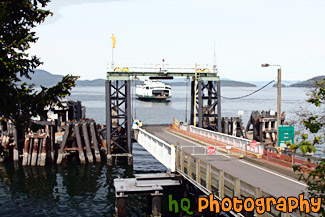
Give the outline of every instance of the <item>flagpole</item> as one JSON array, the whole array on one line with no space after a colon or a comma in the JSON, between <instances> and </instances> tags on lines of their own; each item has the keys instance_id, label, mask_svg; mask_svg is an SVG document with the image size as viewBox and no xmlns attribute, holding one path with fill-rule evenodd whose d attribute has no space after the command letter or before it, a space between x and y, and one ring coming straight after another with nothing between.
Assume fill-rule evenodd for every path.
<instances>
[{"instance_id":1,"label":"flagpole","mask_svg":"<svg viewBox=\"0 0 325 217\"><path fill-rule=\"evenodd\" d=\"M116 40L114 35L113 33L111 38L112 40L112 69L114 69L114 52L115 44Z\"/></svg>"},{"instance_id":2,"label":"flagpole","mask_svg":"<svg viewBox=\"0 0 325 217\"><path fill-rule=\"evenodd\" d=\"M112 64L112 69L114 69L114 48L112 48L112 59L111 66Z\"/></svg>"}]
</instances>

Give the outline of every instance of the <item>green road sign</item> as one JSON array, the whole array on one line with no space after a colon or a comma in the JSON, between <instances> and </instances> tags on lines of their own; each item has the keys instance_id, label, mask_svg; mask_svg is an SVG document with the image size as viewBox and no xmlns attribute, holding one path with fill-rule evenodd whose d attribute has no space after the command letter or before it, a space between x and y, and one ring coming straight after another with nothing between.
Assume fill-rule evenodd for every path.
<instances>
[{"instance_id":1,"label":"green road sign","mask_svg":"<svg viewBox=\"0 0 325 217\"><path fill-rule=\"evenodd\" d=\"M294 134L295 134L294 130L294 126L290 125L280 125L279 128L279 134L278 147L287 147L286 143L289 142L294 142Z\"/></svg>"}]
</instances>

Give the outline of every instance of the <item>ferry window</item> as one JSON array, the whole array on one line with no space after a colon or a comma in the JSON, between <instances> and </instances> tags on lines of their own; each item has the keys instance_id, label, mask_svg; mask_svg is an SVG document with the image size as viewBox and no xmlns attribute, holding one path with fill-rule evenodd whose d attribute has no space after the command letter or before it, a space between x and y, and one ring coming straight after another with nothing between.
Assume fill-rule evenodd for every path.
<instances>
[{"instance_id":1,"label":"ferry window","mask_svg":"<svg viewBox=\"0 0 325 217\"><path fill-rule=\"evenodd\" d=\"M146 89L149 89L149 87L146 87Z\"/></svg>"}]
</instances>

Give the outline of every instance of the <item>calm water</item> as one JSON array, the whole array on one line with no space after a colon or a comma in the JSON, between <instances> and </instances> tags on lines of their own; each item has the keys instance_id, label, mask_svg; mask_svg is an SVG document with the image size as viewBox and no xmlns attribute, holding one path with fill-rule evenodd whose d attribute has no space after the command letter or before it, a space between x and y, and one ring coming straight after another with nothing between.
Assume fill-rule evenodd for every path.
<instances>
[{"instance_id":1,"label":"calm water","mask_svg":"<svg viewBox=\"0 0 325 217\"><path fill-rule=\"evenodd\" d=\"M0 216L56 216L60 215L71 216L112 216L114 212L115 191L113 185L113 179L119 177L131 177L136 173L163 172L167 169L159 163L140 146L134 143L134 167L128 167L125 161L119 166L110 169L104 163L92 165L81 165L77 163L59 166L53 165L42 168L32 167L23 168L13 164L0 164ZM173 96L170 102L160 103L155 103L133 100L133 115L146 124L164 124L171 123L173 117L185 122L186 116L186 102L189 109L189 100L185 100L187 94L190 99L190 91L182 87L172 87ZM276 110L276 88L268 88L244 99L236 100L222 99L222 116L237 116L237 110L244 110L243 123L246 124L252 110ZM105 91L103 87L84 87L74 89L69 99L81 100L83 105L87 107L87 117L95 119L97 123L105 123ZM286 118L293 121L296 117L295 113L301 106L308 107L305 101L307 89L298 88L282 88L282 110L286 111ZM129 216L143 216L146 210L146 198L142 196L131 196L128 201ZM256 88L223 87L221 95L227 97L237 97L253 92ZM323 155L323 147L318 147L318 155Z\"/></svg>"},{"instance_id":2,"label":"calm water","mask_svg":"<svg viewBox=\"0 0 325 217\"><path fill-rule=\"evenodd\" d=\"M133 107L132 112L134 117L140 120L145 124L167 124L172 122L172 117L185 122L187 114L187 120L189 120L190 102L190 89L186 89L186 87L172 87L172 97L170 102L148 102L136 100L132 100ZM260 111L265 110L277 110L277 88L268 87L246 98L233 100L222 98L222 117L231 117L238 116L238 110L243 110L244 114L242 118L245 128L252 111L256 110ZM99 123L105 124L105 90L101 87L88 87L86 88L75 88L73 94L70 98L82 100L83 105L87 106L87 117L92 117ZM302 88L282 88L282 111L285 111L286 115L286 121L290 122L298 120L296 113L299 112L303 108L310 110L315 109L306 102L308 89ZM234 98L248 94L256 90L256 87L222 87L221 91L221 95L228 98ZM317 151L316 155L320 156L324 156L324 146L317 146ZM186 110L186 104L188 109Z\"/></svg>"}]
</instances>

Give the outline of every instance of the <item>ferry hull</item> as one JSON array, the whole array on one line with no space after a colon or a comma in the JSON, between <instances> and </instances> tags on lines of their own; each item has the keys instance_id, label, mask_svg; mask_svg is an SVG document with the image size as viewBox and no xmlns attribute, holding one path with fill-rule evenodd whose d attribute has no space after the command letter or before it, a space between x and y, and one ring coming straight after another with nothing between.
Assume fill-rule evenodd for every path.
<instances>
[{"instance_id":1,"label":"ferry hull","mask_svg":"<svg viewBox=\"0 0 325 217\"><path fill-rule=\"evenodd\" d=\"M137 95L137 99L144 101L170 101L168 100L172 97L164 96L143 96Z\"/></svg>"}]
</instances>

